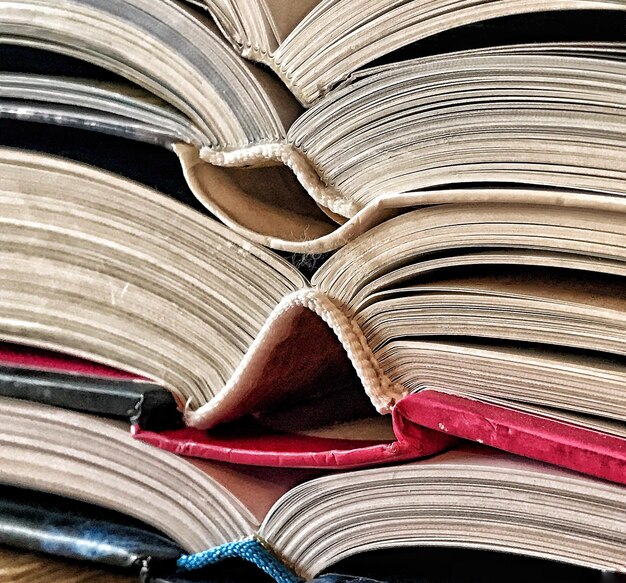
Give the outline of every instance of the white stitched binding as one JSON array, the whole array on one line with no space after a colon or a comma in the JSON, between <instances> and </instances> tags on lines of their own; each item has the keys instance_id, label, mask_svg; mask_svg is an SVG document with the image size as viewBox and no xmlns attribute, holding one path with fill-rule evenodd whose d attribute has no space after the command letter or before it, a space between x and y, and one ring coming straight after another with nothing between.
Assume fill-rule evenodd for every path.
<instances>
[{"instance_id":1,"label":"white stitched binding","mask_svg":"<svg viewBox=\"0 0 626 583\"><path fill-rule=\"evenodd\" d=\"M406 391L401 385L393 384L382 370L369 345L365 336L356 322L347 317L344 311L340 308L326 295L316 290L306 289L294 293L288 296L291 305L300 305L309 309L321 317L324 321L335 333L342 344L355 369L367 395L380 413L388 413L397 400L403 396Z\"/></svg>"},{"instance_id":2,"label":"white stitched binding","mask_svg":"<svg viewBox=\"0 0 626 583\"><path fill-rule=\"evenodd\" d=\"M348 356L363 386L364 390L377 410L381 414L389 413L398 400L407 394L407 389L401 385L390 380L381 368L358 324L349 318L344 311L322 292L312 289L302 289L285 296L272 312L261 329L229 381L210 402L193 411L187 409L185 416L187 424L199 428L207 428L219 421L221 403L229 398L243 372L249 365L259 347L270 338L271 330L271 323L280 318L283 313L295 306L305 307L321 317L337 336Z\"/></svg>"},{"instance_id":3,"label":"white stitched binding","mask_svg":"<svg viewBox=\"0 0 626 583\"><path fill-rule=\"evenodd\" d=\"M344 217L353 217L360 209L357 205L343 196L334 188L323 183L318 174L304 155L289 143L272 143L270 144L260 144L230 151L215 151L207 147L200 148L200 156L203 160L216 166L227 167L238 167L257 164L263 165L270 161L280 162L292 170L298 180L313 199L319 204Z\"/></svg>"}]
</instances>

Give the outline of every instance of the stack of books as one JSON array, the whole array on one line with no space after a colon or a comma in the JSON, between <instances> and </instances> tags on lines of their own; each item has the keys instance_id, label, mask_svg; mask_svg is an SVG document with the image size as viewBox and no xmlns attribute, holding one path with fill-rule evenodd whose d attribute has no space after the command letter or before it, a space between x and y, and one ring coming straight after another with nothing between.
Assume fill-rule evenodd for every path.
<instances>
[{"instance_id":1,"label":"stack of books","mask_svg":"<svg viewBox=\"0 0 626 583\"><path fill-rule=\"evenodd\" d=\"M46 568L58 580L208 581L222 560L241 558L280 583L313 579L347 557L387 549L478 549L550 560L607 573L626 573L626 4L623 0L428 0L197 0L0 0L0 545L0 578L35 582ZM103 564L61 563L34 552Z\"/></svg>"}]
</instances>

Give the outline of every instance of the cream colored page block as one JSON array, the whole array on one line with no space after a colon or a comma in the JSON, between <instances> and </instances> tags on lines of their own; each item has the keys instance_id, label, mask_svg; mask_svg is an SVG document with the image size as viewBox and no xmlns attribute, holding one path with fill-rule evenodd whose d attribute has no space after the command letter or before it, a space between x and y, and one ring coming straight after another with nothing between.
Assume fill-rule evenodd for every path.
<instances>
[{"instance_id":1,"label":"cream colored page block","mask_svg":"<svg viewBox=\"0 0 626 583\"><path fill-rule=\"evenodd\" d=\"M84 166L39 155L3 150L0 155L3 212L0 237L3 241L2 335L5 340L26 342L71 353L142 374L163 383L177 398L182 407L191 396L197 407L217 393L231 376L272 310L283 297L306 283L296 269L267 251L248 242L217 223L164 196L126 180Z\"/></svg>"},{"instance_id":2,"label":"cream colored page block","mask_svg":"<svg viewBox=\"0 0 626 583\"><path fill-rule=\"evenodd\" d=\"M543 0L482 0L478 2L435 0L424 1L418 0L367 0L359 2L359 10L355 10L353 0L323 0L309 13L277 49L272 59L264 61L276 71L303 104L310 106L353 72L364 67L367 63L413 42L459 26L507 15L549 11L594 9L601 10L625 10L626 6L621 0L552 0L548 5Z\"/></svg>"},{"instance_id":3,"label":"cream colored page block","mask_svg":"<svg viewBox=\"0 0 626 583\"><path fill-rule=\"evenodd\" d=\"M623 487L489 449L477 447L447 452L429 459L393 467L364 470L318 478L293 489L276 504L262 525L260 533L288 563L296 565L303 576L310 578L344 557L369 550L415 546L459 546L517 553L557 560L608 571L623 571L625 566L623 542L626 537L626 493Z\"/></svg>"},{"instance_id":4,"label":"cream colored page block","mask_svg":"<svg viewBox=\"0 0 626 583\"><path fill-rule=\"evenodd\" d=\"M135 440L129 434L128 425L30 402L2 398L0 433L0 478L5 483L62 495L110 508L134 517L156 528L193 553L252 534L258 523L247 507L222 485L219 464L205 463L200 470L184 458ZM211 476L213 465L216 469L217 480ZM229 479L236 479L233 471Z\"/></svg>"},{"instance_id":5,"label":"cream colored page block","mask_svg":"<svg viewBox=\"0 0 626 583\"><path fill-rule=\"evenodd\" d=\"M424 265L424 260L436 255L444 265L447 256L451 265L468 253L479 253L473 262L478 267L482 264L484 254L494 249L501 249L503 264L509 263L510 254L525 254L527 264L545 265L554 262L567 266L572 261L575 265L587 264L590 272L596 269L619 273L626 250L626 227L621 213L589 209L563 208L553 203L544 205L493 204L483 200L481 204L444 204L411 211L375 227L333 255L314 275L313 284L353 311L372 303L370 298L376 291L400 286ZM525 265L523 255L519 255L520 264ZM467 263L472 266L472 260L468 254Z\"/></svg>"},{"instance_id":6,"label":"cream colored page block","mask_svg":"<svg viewBox=\"0 0 626 583\"><path fill-rule=\"evenodd\" d=\"M616 420L626 432L626 367L610 358L587 355L576 355L557 348L527 346L520 344L514 346L500 345L492 346L451 338L435 341L421 340L398 340L388 344L377 353L382 366L394 380L413 391L432 389L497 399L509 402L562 409L566 415L568 411Z\"/></svg>"}]
</instances>

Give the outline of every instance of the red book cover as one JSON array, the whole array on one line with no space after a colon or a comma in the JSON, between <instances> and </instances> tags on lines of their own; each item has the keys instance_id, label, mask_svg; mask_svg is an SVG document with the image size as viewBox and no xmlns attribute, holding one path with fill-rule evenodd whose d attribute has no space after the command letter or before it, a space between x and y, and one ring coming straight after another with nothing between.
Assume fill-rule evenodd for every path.
<instances>
[{"instance_id":1,"label":"red book cover","mask_svg":"<svg viewBox=\"0 0 626 583\"><path fill-rule=\"evenodd\" d=\"M393 410L393 426L396 440L374 441L324 438L292 433L273 433L257 429L243 430L239 427L225 430L202 431L190 428L159 432L145 431L136 425L132 433L137 438L178 454L244 464L292 467L309 467L346 469L408 460L433 455L450 447L461 438L614 482L626 484L626 439L539 415L459 396L431 390L426 390L404 397Z\"/></svg>"},{"instance_id":2,"label":"red book cover","mask_svg":"<svg viewBox=\"0 0 626 583\"><path fill-rule=\"evenodd\" d=\"M45 349L22 345L0 342L0 366L7 367L17 367L34 370L80 375L94 377L111 378L129 380L139 380L143 378L137 375L81 358Z\"/></svg>"},{"instance_id":3,"label":"red book cover","mask_svg":"<svg viewBox=\"0 0 626 583\"><path fill-rule=\"evenodd\" d=\"M237 424L229 428L219 428L208 431L187 428L168 431L147 431L135 424L131 430L135 438L181 455L241 464L278 467L340 469L349 469L402 461L429 456L445 450L459 439L430 429L415 427L412 440L382 440L344 439L268 431L258 427L245 428L244 424Z\"/></svg>"},{"instance_id":4,"label":"red book cover","mask_svg":"<svg viewBox=\"0 0 626 583\"><path fill-rule=\"evenodd\" d=\"M132 432L136 438L181 455L260 466L348 469L409 460L436 454L450 447L460 438L626 485L626 440L620 437L509 407L433 390L424 390L404 397L393 409L393 427L396 439L347 439L272 431L243 422L209 431L188 428L154 431L138 424L133 425ZM141 380L137 376L86 360L41 349L4 343L0 347L0 366L64 373L84 377L96 377L114 380Z\"/></svg>"},{"instance_id":5,"label":"red book cover","mask_svg":"<svg viewBox=\"0 0 626 583\"><path fill-rule=\"evenodd\" d=\"M431 390L425 390L408 396L398 403L393 412L395 432L400 442L417 440L424 427L438 430L444 433L480 443L509 452L626 485L626 440L616 436L530 413L473 399Z\"/></svg>"}]
</instances>

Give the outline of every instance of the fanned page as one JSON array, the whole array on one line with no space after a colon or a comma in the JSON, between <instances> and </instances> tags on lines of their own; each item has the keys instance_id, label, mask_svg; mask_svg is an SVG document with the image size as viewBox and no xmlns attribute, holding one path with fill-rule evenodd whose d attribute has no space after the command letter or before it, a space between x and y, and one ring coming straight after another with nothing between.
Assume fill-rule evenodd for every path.
<instances>
[{"instance_id":1,"label":"fanned page","mask_svg":"<svg viewBox=\"0 0 626 583\"><path fill-rule=\"evenodd\" d=\"M13 2L0 14L0 30L8 42L62 53L87 60L119 76L104 86L86 79L66 79L50 74L34 76L7 74L0 77L2 115L97 129L172 147L179 156L188 184L202 204L229 227L256 242L276 249L312 253L333 250L409 206L455 202L545 203L624 211L624 45L586 39L576 42L518 44L408 59L354 72L346 57L338 60L349 68L332 90L304 113L288 90L273 75L241 59L203 12L174 2L72 0L61 8L43 0L46 11ZM310 11L276 49L276 54L312 22L351 22L356 29L345 37L349 48L367 13L378 40L363 31L358 42L377 51L418 27L429 25L420 3L406 2L390 11L386 3L369 3L357 15L346 1L298 5L303 12ZM242 19L233 29L258 25L267 37L279 37L302 17L278 3L254 1L238 7L236 2L213 2L215 17L225 31L228 21ZM474 18L537 10L540 4L502 0L429 14L445 28L462 24L471 12ZM622 16L622 1L571 0L557 3L553 8L592 9ZM314 40L326 44L329 39L318 31ZM323 65L316 82L333 68ZM348 10L353 20L343 20ZM376 26L385 20L391 27Z\"/></svg>"},{"instance_id":2,"label":"fanned page","mask_svg":"<svg viewBox=\"0 0 626 583\"><path fill-rule=\"evenodd\" d=\"M425 427L451 435L475 440L622 483L626 468L624 432L624 372L621 322L625 313L622 294L624 229L619 216L609 212L569 209L559 213L541 206L443 205L409 213L380 226L337 253L316 275L314 283L335 301L324 309L340 308L353 321L325 316L340 338L366 392L381 413L394 409L397 447L426 443ZM235 426L230 432L185 430L158 435L136 432L137 436L174 451L183 442L189 454L261 464L306 464L298 438L261 432L250 434ZM456 425L432 416L436 409L419 391L426 389L454 390L479 402L471 405L460 397L450 406ZM219 411L210 404L187 416L189 422L202 428L212 425L248 397L234 390L231 402L222 402ZM506 437L517 425L520 438L498 440L489 420L502 410L501 433ZM359 459L352 453L347 457L338 443L332 465ZM478 408L473 426L466 419L471 407ZM423 415L402 415L414 401L411 411L423 410ZM361 335L362 344L350 344L354 332ZM303 429L300 415L300 427L292 425L291 432L297 436ZM562 457L552 454L565 448L571 453ZM319 452L307 463L323 462ZM525 435L541 436L534 445ZM488 404L494 398L501 409ZM521 414L507 413L511 407Z\"/></svg>"},{"instance_id":3,"label":"fanned page","mask_svg":"<svg viewBox=\"0 0 626 583\"><path fill-rule=\"evenodd\" d=\"M287 129L302 110L291 95L273 76L241 59L222 37L210 18L180 3L167 0L115 0L111 1L75 0L62 4L43 1L35 4L3 3L0 25L4 43L55 52L87 61L117 75L113 82L103 85L90 79L66 79L49 73L32 75L6 74L0 79L2 98L0 109L5 116L91 128L165 145L177 150L192 189L213 214L246 235L268 238L317 238L331 232L335 223L310 199L288 166L292 164L303 181L316 178L304 158L290 156L291 148L285 145ZM227 163L237 168L231 172L211 171L215 166ZM217 188L219 195L206 190L207 184ZM245 170L250 165L259 166L258 173Z\"/></svg>"},{"instance_id":4,"label":"fanned page","mask_svg":"<svg viewBox=\"0 0 626 583\"><path fill-rule=\"evenodd\" d=\"M303 577L310 578L343 557L376 549L418 546L469 547L517 553L587 566L604 571L622 573L624 568L624 544L626 521L626 491L623 487L482 447L459 448L429 459L401 465L325 476L298 486L282 497L269 513L260 529L260 534L286 563L294 565Z\"/></svg>"},{"instance_id":5,"label":"fanned page","mask_svg":"<svg viewBox=\"0 0 626 583\"><path fill-rule=\"evenodd\" d=\"M53 536L48 530L46 552L76 559L89 548L88 539L71 546L72 523L83 525L74 536L86 538L95 534L100 536L89 560L129 568L137 558L143 561L152 557L156 563L173 563L182 554L192 554L253 536L272 506L293 487L316 476L319 472L274 469L269 471L197 460L189 460L133 440L124 424L59 408L0 397L1 480L4 485L38 492L24 495L25 502L7 502L5 491L0 512L0 522L6 527L11 520L12 510L22 514L20 529L5 528L2 533L2 543L34 549L34 539L47 537L40 532L58 523ZM49 515L33 506L41 498L60 498L56 503L48 502ZM107 530L113 532L108 545L101 545ZM104 518L118 515L113 527ZM98 507L88 512L85 503ZM93 527L93 532L83 527L87 524Z\"/></svg>"},{"instance_id":6,"label":"fanned page","mask_svg":"<svg viewBox=\"0 0 626 583\"><path fill-rule=\"evenodd\" d=\"M181 408L204 402L229 380L269 315L283 297L306 286L306 280L284 260L228 231L225 227L180 203L130 181L73 162L5 148L1 153L2 212L2 340L55 349L149 378L171 390Z\"/></svg>"},{"instance_id":7,"label":"fanned page","mask_svg":"<svg viewBox=\"0 0 626 583\"><path fill-rule=\"evenodd\" d=\"M470 382L482 392L490 388L497 397L498 378L505 384L508 398L550 400L553 407L564 407L563 394L571 407L575 398L582 413L608 416L616 414L622 421L620 381L614 386L606 385L607 395L594 401L583 399L596 382L610 383L611 376L621 370L621 348L612 342L622 337L620 332L610 335L610 327L617 326L623 317L623 226L618 214L566 208L554 214L549 207L475 205L471 207L444 205L409 213L376 228L339 252L317 272L313 282L353 315L382 369L400 386L396 399L433 381L470 390ZM516 373L506 374L507 365L511 371L517 366L525 367L518 384L519 392L512 394ZM603 400L610 395L616 400L602 411ZM466 376L458 364L465 363L474 374ZM361 269L349 268L357 261ZM599 375L589 388L591 377ZM499 361L497 373L491 369ZM384 399L377 406L385 408Z\"/></svg>"},{"instance_id":8,"label":"fanned page","mask_svg":"<svg viewBox=\"0 0 626 583\"><path fill-rule=\"evenodd\" d=\"M624 11L624 4L618 0L562 0L550 3L527 1L504 0L472 2L435 0L424 2L416 0L369 0L361 3L358 11L354 11L354 3L349 0L309 0L297 3L298 9L284 10L284 0L203 0L225 34L243 56L270 66L304 105L310 106L355 71L375 60L415 42L458 27L502 17L539 12L607 10ZM568 18L567 13L563 18L565 23Z\"/></svg>"},{"instance_id":9,"label":"fanned page","mask_svg":"<svg viewBox=\"0 0 626 583\"><path fill-rule=\"evenodd\" d=\"M229 549L256 550L251 560L261 563L262 553L295 581L289 567L308 579L348 554L400 545L463 545L478 534L479 548L508 550L610 571L623 568L624 489L616 485L481 448L461 448L421 462L352 473L342 473L315 478L299 472L260 472L187 460L132 441L124 429L111 422L55 408L2 398L2 463L0 471L3 481L98 504L136 517L169 536L170 542L157 533L152 535L149 547L160 555L186 551L175 564L181 569L197 570L207 558ZM349 537L346 533L367 531L368 537ZM148 565L158 572L162 564L156 560ZM419 533L419 537L397 535L409 526L405 533ZM433 522L433 508L437 508L437 520ZM368 509L362 508L365 494ZM163 510L155 515L155 506Z\"/></svg>"},{"instance_id":10,"label":"fanned page","mask_svg":"<svg viewBox=\"0 0 626 583\"><path fill-rule=\"evenodd\" d=\"M194 410L209 403L217 422L263 412L292 393L298 402L346 407L346 422L375 413L341 344L323 318L328 314L344 323L342 312L307 286L303 277L287 263L177 202L124 179L71 162L13 150L2 150L3 228L1 339L51 349L130 372L126 379L139 375L172 391L180 410L192 415ZM286 454L291 432L288 428L272 443L252 434L247 455L239 434L240 462L258 462L259 444L265 442L265 454L271 465L355 466L437 452L452 439L424 429L425 439L416 445L397 446L388 422L365 438L357 428L314 436L315 430L328 416L308 414L313 433L304 433L299 449L291 443L292 459ZM98 365L86 366L82 360L55 357L36 351L12 350L5 345L5 364L17 364L37 370L47 369L49 374L77 373L106 376L110 369ZM287 427L292 413L288 406L282 423L275 414L271 423ZM59 378L46 377L48 382L56 381L54 403L60 404ZM304 343L310 342L312 359L301 360ZM170 447L180 453L195 453L177 441ZM112 414L101 402L98 412ZM133 420L148 429L144 419ZM89 410L87 401L78 407ZM211 457L228 460L224 454ZM165 444L167 433L158 438ZM349 341L359 344L354 334ZM222 444L228 444L228 432Z\"/></svg>"},{"instance_id":11,"label":"fanned page","mask_svg":"<svg viewBox=\"0 0 626 583\"><path fill-rule=\"evenodd\" d=\"M321 0L302 0L295 2L288 0L255 0L248 2L243 2L236 0L195 0L199 4L204 4L226 37L231 41L238 52L244 57L269 64L269 60L276 50L308 13L319 4Z\"/></svg>"},{"instance_id":12,"label":"fanned page","mask_svg":"<svg viewBox=\"0 0 626 583\"><path fill-rule=\"evenodd\" d=\"M623 153L623 60L619 56L625 45L546 45L499 47L405 61L399 67L383 66L362 72L303 114L289 129L289 140L312 162L327 189L313 195L319 203L345 218L357 217L375 204L386 204L400 194L397 205L480 201L541 203L561 200L562 204L617 209L622 205L624 160ZM567 113L575 108L577 116Z\"/></svg>"},{"instance_id":13,"label":"fanned page","mask_svg":"<svg viewBox=\"0 0 626 583\"><path fill-rule=\"evenodd\" d=\"M375 421L376 411L387 414L406 396L425 387L464 391L490 399L501 399L624 421L624 332L623 262L626 234L619 215L604 211L521 205L441 205L413 211L386 222L341 250L317 272L312 288L291 265L177 202L124 179L68 161L11 150L1 150L1 181L3 195L2 340L56 350L138 374L171 390L191 429L156 434L136 426L134 435L181 454L265 465L352 467L429 455L453 444L454 436L415 424L410 440L391 430L391 419ZM209 434L202 430L239 419L241 424ZM597 432L597 425L581 423L581 428Z\"/></svg>"},{"instance_id":14,"label":"fanned page","mask_svg":"<svg viewBox=\"0 0 626 583\"><path fill-rule=\"evenodd\" d=\"M203 134L189 117L153 93L137 85L130 84L122 79L108 80L81 75L70 66L57 74L45 75L41 73L0 71L0 85L2 92L0 103L0 112L4 118L11 117L34 122L89 129L168 147L174 142L181 141L194 144L203 142ZM76 61L67 59L73 66ZM49 57L49 53L44 53L45 57ZM37 56L43 57L38 51Z\"/></svg>"},{"instance_id":15,"label":"fanned page","mask_svg":"<svg viewBox=\"0 0 626 583\"><path fill-rule=\"evenodd\" d=\"M230 468L206 462L194 464L184 459L133 440L124 424L44 405L4 398L0 399L2 458L0 476L3 484L32 489L86 502L125 514L143 522L171 539L188 552L196 552L252 534L258 526L258 520L275 500L293 484L287 485L268 503L268 493L273 489L271 476L264 482ZM242 502L236 493L257 487L259 495L259 507L255 508L249 496Z\"/></svg>"},{"instance_id":16,"label":"fanned page","mask_svg":"<svg viewBox=\"0 0 626 583\"><path fill-rule=\"evenodd\" d=\"M43 1L37 5L5 3L0 22L7 32L6 42L46 49L81 58L111 71L139 85L173 106L191 120L202 133L207 143L222 149L244 148L255 140L275 140L284 137L284 131L300 110L291 102L288 92L275 83L269 75L239 59L227 45L210 20L178 3L166 1L148 2L143 0L103 2L99 0L73 0L61 6Z\"/></svg>"}]
</instances>

